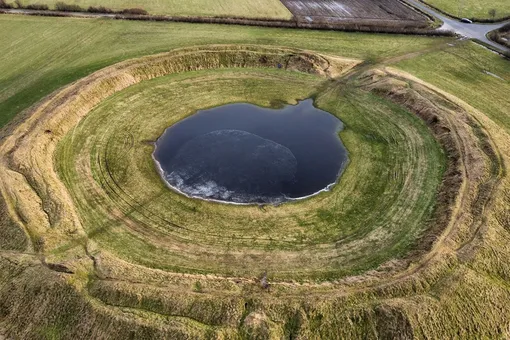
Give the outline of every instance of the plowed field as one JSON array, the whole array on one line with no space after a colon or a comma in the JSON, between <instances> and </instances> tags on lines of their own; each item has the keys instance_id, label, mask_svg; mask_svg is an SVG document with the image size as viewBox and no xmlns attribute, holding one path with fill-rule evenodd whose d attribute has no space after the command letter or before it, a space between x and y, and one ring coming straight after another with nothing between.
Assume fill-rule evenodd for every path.
<instances>
[{"instance_id":1,"label":"plowed field","mask_svg":"<svg viewBox=\"0 0 510 340\"><path fill-rule=\"evenodd\" d=\"M376 1L368 0L282 0L283 3L298 20L304 20L312 22L360 22L361 24L374 23L396 23L404 25L415 24L423 24L427 21L426 17L400 2L396 0L380 0Z\"/></svg>"}]
</instances>

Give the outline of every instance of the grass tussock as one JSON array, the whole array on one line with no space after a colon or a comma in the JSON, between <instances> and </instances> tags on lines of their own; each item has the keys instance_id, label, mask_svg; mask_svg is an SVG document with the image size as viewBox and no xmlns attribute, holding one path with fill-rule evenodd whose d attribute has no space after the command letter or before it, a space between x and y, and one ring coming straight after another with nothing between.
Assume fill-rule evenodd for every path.
<instances>
[{"instance_id":1,"label":"grass tussock","mask_svg":"<svg viewBox=\"0 0 510 340\"><path fill-rule=\"evenodd\" d=\"M62 2L58 2L55 4L55 8L57 11L68 12L82 12L83 10L83 8L81 6L73 4L69 4Z\"/></svg>"},{"instance_id":2,"label":"grass tussock","mask_svg":"<svg viewBox=\"0 0 510 340\"><path fill-rule=\"evenodd\" d=\"M87 9L87 12L92 13L98 13L111 14L115 12L111 9L103 6L96 6L98 7L93 6L89 6Z\"/></svg>"}]
</instances>

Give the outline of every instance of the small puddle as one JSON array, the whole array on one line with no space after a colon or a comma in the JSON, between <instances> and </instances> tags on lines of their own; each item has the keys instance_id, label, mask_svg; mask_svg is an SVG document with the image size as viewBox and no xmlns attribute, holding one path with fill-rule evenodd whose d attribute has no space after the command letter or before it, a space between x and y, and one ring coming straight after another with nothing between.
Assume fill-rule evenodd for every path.
<instances>
[{"instance_id":1,"label":"small puddle","mask_svg":"<svg viewBox=\"0 0 510 340\"><path fill-rule=\"evenodd\" d=\"M271 109L243 103L231 104L200 111L165 130L162 136L157 140L153 156L162 177L169 187L189 197L235 204L277 204L288 201L305 198L331 188L337 181L348 160L347 152L337 134L344 126L339 119L327 112L314 108L312 99L307 99L295 105L288 105L280 109Z\"/></svg>"}]
</instances>

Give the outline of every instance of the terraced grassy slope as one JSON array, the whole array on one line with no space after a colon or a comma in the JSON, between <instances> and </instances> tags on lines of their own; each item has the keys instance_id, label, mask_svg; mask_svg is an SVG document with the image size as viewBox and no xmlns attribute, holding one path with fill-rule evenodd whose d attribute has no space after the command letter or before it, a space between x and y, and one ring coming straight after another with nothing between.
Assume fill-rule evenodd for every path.
<instances>
[{"instance_id":1,"label":"terraced grassy slope","mask_svg":"<svg viewBox=\"0 0 510 340\"><path fill-rule=\"evenodd\" d=\"M226 38L285 45L316 46L322 53L278 47L246 45L211 46L188 49L127 61L94 73L40 101L33 109L17 116L2 132L0 151L1 230L0 255L0 327L6 335L21 338L144 338L455 338L508 338L509 289L509 180L505 171L510 157L510 133L505 124L509 71L506 61L476 45L444 39L394 37L410 44L373 58L395 42L385 36L249 29ZM319 107L339 116L347 126L340 136L349 150L351 162L335 190L301 202L274 207L234 207L186 199L164 188L150 158L151 142L169 125L201 108L239 100L268 105L292 101L313 95ZM113 52L99 43L89 57L76 61L83 73L117 59L163 48L166 41L151 41L131 47L116 32L161 27L163 36L174 34L176 43L187 44L174 25L108 22L121 50ZM39 73L27 65L10 62L12 69L3 82L14 85L9 99L33 86L38 101L48 91L27 76L59 74L75 79L70 67L50 73L81 52L87 43L77 42L74 49L50 52L56 56ZM58 27L53 44L84 21L9 17L7 25L34 19L42 32ZM18 52L31 49L31 40L16 39L2 38ZM283 35L273 40L257 40L270 31ZM224 27L181 25L187 28L228 29ZM260 283L266 270L269 288ZM38 60L35 53L24 52L29 60ZM49 83L56 86L65 80L52 78ZM450 63L437 70L442 59ZM12 113L22 110L11 105Z\"/></svg>"},{"instance_id":2,"label":"terraced grassy slope","mask_svg":"<svg viewBox=\"0 0 510 340\"><path fill-rule=\"evenodd\" d=\"M122 10L128 8L143 8L151 14L156 15L191 16L232 16L258 18L290 19L291 14L279 0L221 0L217 1L195 0L160 0L154 1L132 0L68 0L64 3L80 5L83 8L103 6L115 10ZM58 0L21 0L22 5L37 4L45 4L53 9ZM8 0L7 3L15 3Z\"/></svg>"},{"instance_id":3,"label":"terraced grassy slope","mask_svg":"<svg viewBox=\"0 0 510 340\"><path fill-rule=\"evenodd\" d=\"M423 231L434 206L434 198L444 167L444 160L439 148L424 124L414 117L372 96L357 92L319 96L317 104L340 117L348 127L342 134L352 155L351 163L333 193L278 207L235 207L188 199L169 190L160 179L151 158L153 147L148 141L154 141L168 127L199 109L234 102L246 101L265 106L277 101L294 102L298 98L306 98L316 92L321 82L318 78L265 71L222 71L193 73L154 80L132 87L108 100L87 117L60 146L56 161L66 184L81 207L80 215L84 222L87 234L104 248L132 262L155 268L179 271L241 276L255 276L266 270L270 278L289 279L310 278L331 278L358 272L405 253ZM126 217L119 220L111 219L111 210ZM138 224L146 226L141 239ZM132 225L134 229L123 228L125 224ZM368 251L376 245L378 251ZM362 242L369 236L370 242Z\"/></svg>"}]
</instances>

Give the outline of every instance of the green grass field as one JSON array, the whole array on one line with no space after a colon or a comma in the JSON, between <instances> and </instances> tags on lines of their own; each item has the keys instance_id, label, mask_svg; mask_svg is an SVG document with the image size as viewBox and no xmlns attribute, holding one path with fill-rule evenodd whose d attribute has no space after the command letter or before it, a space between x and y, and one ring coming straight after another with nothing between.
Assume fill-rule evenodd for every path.
<instances>
[{"instance_id":1,"label":"green grass field","mask_svg":"<svg viewBox=\"0 0 510 340\"><path fill-rule=\"evenodd\" d=\"M64 18L57 21L50 18L43 18L4 15L0 17L0 30L10 33L0 35L0 46L10 47L0 57L0 127L21 111L58 88L107 65L127 59L165 51L180 47L209 44L224 44L247 43L297 47L350 57L374 60L378 58L385 58L421 49L426 49L451 39L449 38L428 38L424 37L356 34L333 32L304 31L285 29L273 29L237 26L233 28L220 25L199 25L176 23L147 23L105 20L87 20Z\"/></svg>"},{"instance_id":2,"label":"green grass field","mask_svg":"<svg viewBox=\"0 0 510 340\"><path fill-rule=\"evenodd\" d=\"M214 339L413 338L509 338L508 319L510 312L510 179L505 171L510 161L510 62L473 42L449 38L226 26L0 15L0 156L0 337L27 339L107 338L162 339L173 337ZM234 206L189 199L165 188L151 158L152 143L167 127L203 108L241 101L270 106L313 97L316 105L341 119L346 127L339 135L349 152L350 163L334 189L309 199L276 207ZM260 284L265 271L269 280L268 290Z\"/></svg>"},{"instance_id":3,"label":"green grass field","mask_svg":"<svg viewBox=\"0 0 510 340\"><path fill-rule=\"evenodd\" d=\"M291 18L291 14L283 4L278 0L219 0L215 1L199 0L157 0L153 1L133 0L68 0L63 2L67 4L78 5L85 9L91 6L103 6L115 10L120 10L128 8L144 8L149 14L156 15L189 16L231 16L257 18L268 18L287 19ZM21 0L22 5L37 4L45 4L53 9L58 0Z\"/></svg>"},{"instance_id":4,"label":"green grass field","mask_svg":"<svg viewBox=\"0 0 510 340\"><path fill-rule=\"evenodd\" d=\"M504 18L510 16L510 3L506 0L492 0L488 1L474 0L425 0L424 2L440 9L451 15L461 18L490 19ZM493 17L489 10L495 10L495 16Z\"/></svg>"}]
</instances>

